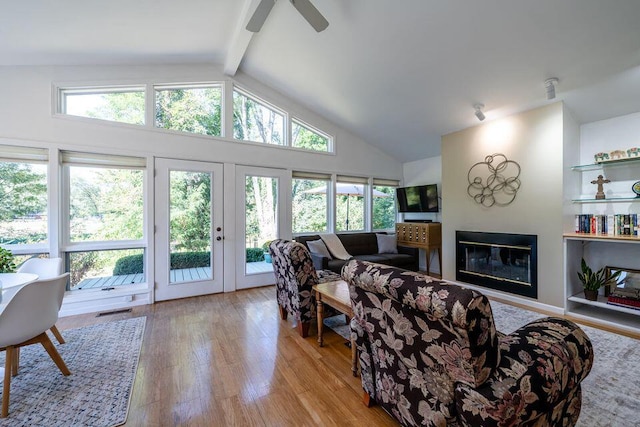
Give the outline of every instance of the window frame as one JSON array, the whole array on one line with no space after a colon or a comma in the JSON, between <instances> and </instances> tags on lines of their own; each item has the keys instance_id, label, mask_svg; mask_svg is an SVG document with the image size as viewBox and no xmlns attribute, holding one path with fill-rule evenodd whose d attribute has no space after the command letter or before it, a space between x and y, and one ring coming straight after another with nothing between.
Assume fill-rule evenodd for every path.
<instances>
[{"instance_id":1,"label":"window frame","mask_svg":"<svg viewBox=\"0 0 640 427\"><path fill-rule=\"evenodd\" d=\"M327 155L335 155L337 149L335 136L295 114L294 110L289 108L283 108L232 80L226 80L186 82L180 81L142 82L138 80L130 80L124 83L98 82L93 84L70 82L52 82L52 116L56 118L62 118L70 120L95 121L108 126L121 126L170 134L178 134L191 137L211 139L232 143L256 144L273 148L281 148L309 153ZM155 112L156 90L175 89L204 88L219 86L221 90L221 135L210 135L156 127L155 122ZM66 112L66 94L70 93L87 94L97 94L131 92L141 91L144 96L143 124L138 124L70 114ZM266 143L258 141L235 139L233 126L234 106L233 97L235 90L263 107L283 116L283 144ZM328 139L328 146L326 151L321 151L292 146L292 130L294 123Z\"/></svg>"},{"instance_id":2,"label":"window frame","mask_svg":"<svg viewBox=\"0 0 640 427\"><path fill-rule=\"evenodd\" d=\"M283 119L283 129L282 134L283 140L282 144L278 144L266 142L256 141L245 139L237 139L234 134L234 129L231 129L231 133L227 136L234 141L248 143L258 144L264 146L288 148L292 148L290 144L290 132L287 130L290 129L290 116L288 112L278 107L266 100L241 86L234 84L231 89L231 98L230 102L232 118L230 123L234 123L233 119L235 115L235 109L234 94L237 92L265 108L269 109L278 114L282 115Z\"/></svg>"},{"instance_id":3,"label":"window frame","mask_svg":"<svg viewBox=\"0 0 640 427\"><path fill-rule=\"evenodd\" d=\"M64 260L65 266L69 266L71 253L108 251L134 249L139 249L143 250L144 274L145 279L142 284L150 283L149 263L148 258L150 254L148 242L149 200L148 196L149 174L150 167L148 158L124 155L70 151L61 150L59 155L61 172L61 214L59 232L59 251ZM131 169L143 171L141 196L143 205L142 212L142 237L138 239L130 239L90 241L71 241L70 222L71 190L70 169L74 166L110 169ZM94 289L83 290L83 292L89 292ZM80 289L73 289L72 292L80 291Z\"/></svg>"},{"instance_id":4,"label":"window frame","mask_svg":"<svg viewBox=\"0 0 640 427\"><path fill-rule=\"evenodd\" d=\"M293 206L294 198L292 193L291 202L291 227L293 236L302 235L306 235L312 233L316 234L329 232L333 230L335 221L332 214L335 203L332 196L334 192L334 188L332 176L331 174L316 172L292 171L291 185L293 186L293 182L296 180L312 180L321 182L325 182L326 188L327 190L325 194L326 200L325 218L326 222L326 229L323 231L310 231L298 232L293 230L294 223L293 210Z\"/></svg>"},{"instance_id":5,"label":"window frame","mask_svg":"<svg viewBox=\"0 0 640 427\"><path fill-rule=\"evenodd\" d=\"M291 116L290 123L291 134L289 139L290 141L290 148L307 152L320 153L335 154L334 145L334 138L330 135L320 130L316 127L311 125L306 122L295 116ZM327 150L325 151L316 150L293 146L294 141L293 134L293 128L294 124L295 124L304 128L311 132L315 133L323 138L327 139Z\"/></svg>"},{"instance_id":6,"label":"window frame","mask_svg":"<svg viewBox=\"0 0 640 427\"><path fill-rule=\"evenodd\" d=\"M56 89L56 98L55 113L67 117L71 117L92 120L99 120L106 123L140 127L144 128L148 126L148 116L147 112L148 96L148 88L146 84L123 84L119 85L98 85L76 86L60 85L62 86L54 86ZM115 93L130 93L133 92L142 92L144 100L143 119L142 124L113 120L108 119L71 114L67 112L67 94L71 93L87 95L95 95Z\"/></svg>"},{"instance_id":7,"label":"window frame","mask_svg":"<svg viewBox=\"0 0 640 427\"><path fill-rule=\"evenodd\" d=\"M215 82L180 83L151 84L153 109L150 114L153 118L151 125L152 129L164 132L169 132L203 137L224 138L227 134L227 130L225 125L226 115L226 106L227 102L226 97L225 84L222 80ZM221 101L220 110L220 135L210 135L184 131L160 127L157 126L155 118L157 111L156 113L157 92L164 90L175 90L182 89L186 90L191 89L202 89L218 87L220 90L220 97ZM144 113L149 115L149 111Z\"/></svg>"},{"instance_id":8,"label":"window frame","mask_svg":"<svg viewBox=\"0 0 640 427\"><path fill-rule=\"evenodd\" d=\"M54 179L50 162L50 154L48 148L0 144L0 162L11 163L27 163L44 165L46 169L47 225L47 237L44 242L24 244L2 244L1 246L9 250L15 255L27 255L45 253L50 255L50 249L53 243L52 231L52 222L56 220L51 215L53 211L52 202L53 191L52 187Z\"/></svg>"}]
</instances>

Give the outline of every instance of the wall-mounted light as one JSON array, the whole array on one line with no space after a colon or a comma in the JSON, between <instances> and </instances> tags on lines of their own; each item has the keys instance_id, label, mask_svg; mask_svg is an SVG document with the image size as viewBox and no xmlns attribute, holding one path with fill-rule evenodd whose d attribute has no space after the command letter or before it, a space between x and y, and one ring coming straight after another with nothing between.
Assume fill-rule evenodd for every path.
<instances>
[{"instance_id":1,"label":"wall-mounted light","mask_svg":"<svg viewBox=\"0 0 640 427\"><path fill-rule=\"evenodd\" d=\"M485 107L484 104L477 103L479 104L474 104L475 114L479 121L483 121L485 118L485 116L482 110Z\"/></svg>"},{"instance_id":2,"label":"wall-mounted light","mask_svg":"<svg viewBox=\"0 0 640 427\"><path fill-rule=\"evenodd\" d=\"M545 79L544 85L545 83L546 95L548 100L554 99L556 96L555 89L555 85L559 82L559 78L550 78L546 80Z\"/></svg>"}]
</instances>

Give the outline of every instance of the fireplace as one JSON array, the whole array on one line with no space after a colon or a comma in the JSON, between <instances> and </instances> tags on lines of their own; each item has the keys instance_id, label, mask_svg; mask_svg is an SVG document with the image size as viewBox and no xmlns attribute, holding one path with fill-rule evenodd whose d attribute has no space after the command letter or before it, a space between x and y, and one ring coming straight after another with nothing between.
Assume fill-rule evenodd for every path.
<instances>
[{"instance_id":1,"label":"fireplace","mask_svg":"<svg viewBox=\"0 0 640 427\"><path fill-rule=\"evenodd\" d=\"M537 298L537 236L533 235L460 231L456 231L456 280L528 297Z\"/></svg>"}]
</instances>

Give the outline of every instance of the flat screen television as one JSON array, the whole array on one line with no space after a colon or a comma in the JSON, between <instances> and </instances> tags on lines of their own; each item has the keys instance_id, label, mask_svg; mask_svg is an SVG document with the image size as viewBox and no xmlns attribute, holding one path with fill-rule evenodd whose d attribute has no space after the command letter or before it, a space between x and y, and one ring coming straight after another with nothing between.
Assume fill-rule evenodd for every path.
<instances>
[{"instance_id":1,"label":"flat screen television","mask_svg":"<svg viewBox=\"0 0 640 427\"><path fill-rule=\"evenodd\" d=\"M424 185L396 188L396 195L398 203L398 212L438 212L439 210L437 187L437 184L431 184L427 185Z\"/></svg>"}]
</instances>

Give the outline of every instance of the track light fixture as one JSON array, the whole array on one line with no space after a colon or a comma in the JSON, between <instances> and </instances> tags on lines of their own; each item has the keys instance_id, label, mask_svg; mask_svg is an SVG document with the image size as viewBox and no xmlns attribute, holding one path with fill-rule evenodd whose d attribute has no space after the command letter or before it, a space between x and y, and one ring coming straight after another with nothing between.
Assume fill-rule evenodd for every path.
<instances>
[{"instance_id":1,"label":"track light fixture","mask_svg":"<svg viewBox=\"0 0 640 427\"><path fill-rule=\"evenodd\" d=\"M544 85L545 83L546 95L548 100L554 99L556 96L555 89L555 85L559 82L558 78L550 78L546 80L545 79Z\"/></svg>"},{"instance_id":2,"label":"track light fixture","mask_svg":"<svg viewBox=\"0 0 640 427\"><path fill-rule=\"evenodd\" d=\"M479 104L474 104L475 114L479 121L483 121L485 118L485 116L482 110L485 107L484 104L477 103Z\"/></svg>"}]
</instances>

